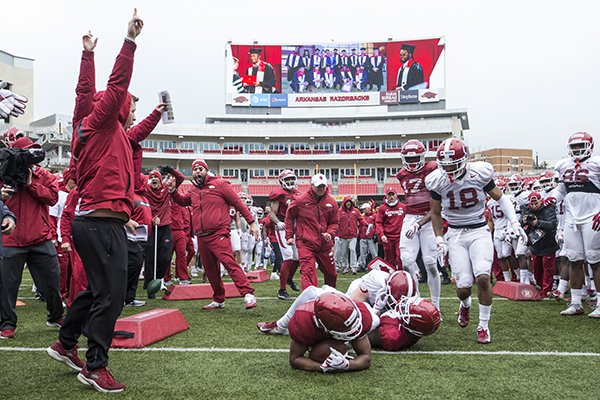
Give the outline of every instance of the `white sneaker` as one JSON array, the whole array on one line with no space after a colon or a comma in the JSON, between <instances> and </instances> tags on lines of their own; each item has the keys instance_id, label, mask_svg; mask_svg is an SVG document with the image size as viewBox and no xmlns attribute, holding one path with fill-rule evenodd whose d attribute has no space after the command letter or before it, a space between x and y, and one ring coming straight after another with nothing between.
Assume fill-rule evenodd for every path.
<instances>
[{"instance_id":1,"label":"white sneaker","mask_svg":"<svg viewBox=\"0 0 600 400\"><path fill-rule=\"evenodd\" d=\"M279 280L280 278L278 274L276 273L278 272L272 272L272 274L270 276L270 280Z\"/></svg>"},{"instance_id":2,"label":"white sneaker","mask_svg":"<svg viewBox=\"0 0 600 400\"><path fill-rule=\"evenodd\" d=\"M582 305L576 306L572 304L568 306L568 308L560 312L560 315L567 316L572 316L583 315L584 313L584 309L580 306Z\"/></svg>"},{"instance_id":3,"label":"white sneaker","mask_svg":"<svg viewBox=\"0 0 600 400\"><path fill-rule=\"evenodd\" d=\"M248 309L255 308L257 305L256 299L254 295L249 293L244 296L244 298L245 308Z\"/></svg>"},{"instance_id":4,"label":"white sneaker","mask_svg":"<svg viewBox=\"0 0 600 400\"><path fill-rule=\"evenodd\" d=\"M221 309L224 308L224 303L221 303L213 301L214 302L209 303L209 304L202 307L202 310L209 311L217 309Z\"/></svg>"},{"instance_id":5,"label":"white sneaker","mask_svg":"<svg viewBox=\"0 0 600 400\"><path fill-rule=\"evenodd\" d=\"M600 307L597 307L595 310L588 314L588 317L591 318L600 318Z\"/></svg>"},{"instance_id":6,"label":"white sneaker","mask_svg":"<svg viewBox=\"0 0 600 400\"><path fill-rule=\"evenodd\" d=\"M193 277L197 277L199 276L198 271L198 269L194 267L194 268L191 269L191 276Z\"/></svg>"}]
</instances>

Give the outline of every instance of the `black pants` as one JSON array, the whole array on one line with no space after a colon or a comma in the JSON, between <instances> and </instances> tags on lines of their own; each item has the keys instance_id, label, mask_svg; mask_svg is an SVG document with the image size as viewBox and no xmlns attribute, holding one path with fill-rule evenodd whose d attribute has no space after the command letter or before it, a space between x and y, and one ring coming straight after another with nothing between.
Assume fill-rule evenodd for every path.
<instances>
[{"instance_id":1,"label":"black pants","mask_svg":"<svg viewBox=\"0 0 600 400\"><path fill-rule=\"evenodd\" d=\"M127 278L127 286L125 299L125 303L131 303L135 298L138 285L139 277L143 265L146 249L147 241L134 241L128 240L128 255Z\"/></svg>"},{"instance_id":2,"label":"black pants","mask_svg":"<svg viewBox=\"0 0 600 400\"><path fill-rule=\"evenodd\" d=\"M46 241L39 244L23 247L3 247L3 260L0 266L0 294L1 298L0 309L0 329L15 329L17 325L16 303L25 263L26 262L35 281L38 291L45 297L48 314L47 318L48 322L54 322L60 320L63 316L63 310L60 292L60 270L56 250L51 241Z\"/></svg>"},{"instance_id":3,"label":"black pants","mask_svg":"<svg viewBox=\"0 0 600 400\"><path fill-rule=\"evenodd\" d=\"M169 225L159 226L157 230L151 232L148 238L148 241L145 260L144 275L145 279L144 288L146 288L149 282L154 279L154 248L155 236L157 233L157 248L156 279L163 279L167 270L170 266L172 257L172 239L171 230Z\"/></svg>"},{"instance_id":4,"label":"black pants","mask_svg":"<svg viewBox=\"0 0 600 400\"><path fill-rule=\"evenodd\" d=\"M281 250L278 242L271 242L272 251L274 252L275 257L275 261L273 267L273 272L275 272L280 273L283 261Z\"/></svg>"},{"instance_id":5,"label":"black pants","mask_svg":"<svg viewBox=\"0 0 600 400\"><path fill-rule=\"evenodd\" d=\"M86 355L88 369L93 370L107 366L108 362L108 351L111 344L115 323L121 312L124 304L127 278L127 240L122 220L107 218L98 218L76 217L73 223L73 235L75 247L82 260L88 282L87 288L76 297L67 313L64 324L59 333L59 338L64 347L69 349L76 345L85 325L88 341L88 348Z\"/></svg>"}]
</instances>

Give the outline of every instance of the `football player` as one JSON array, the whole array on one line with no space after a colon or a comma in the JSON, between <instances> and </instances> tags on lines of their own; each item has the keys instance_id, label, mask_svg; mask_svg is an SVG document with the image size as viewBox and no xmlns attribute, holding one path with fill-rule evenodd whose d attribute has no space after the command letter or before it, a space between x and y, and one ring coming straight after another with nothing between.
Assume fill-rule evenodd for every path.
<instances>
[{"instance_id":1,"label":"football player","mask_svg":"<svg viewBox=\"0 0 600 400\"><path fill-rule=\"evenodd\" d=\"M487 207L489 210L493 225L493 240L494 246L502 271L504 281L511 281L511 275L509 259L512 255L512 248L511 241L507 241L508 230L508 220L501 209L498 202L490 197L488 198ZM496 180L496 186L501 189L503 193L506 191L502 189L504 186L500 180ZM518 275L518 270L516 272Z\"/></svg>"},{"instance_id":2,"label":"football player","mask_svg":"<svg viewBox=\"0 0 600 400\"><path fill-rule=\"evenodd\" d=\"M298 291L299 289L293 281L293 277L299 266L299 261L297 248L295 244L291 245L287 243L285 236L285 216L289 205L299 194L297 187L297 178L293 171L287 169L280 172L279 177L279 183L281 187L273 191L269 194L269 198L271 210L269 215L275 229L278 244L282 255L283 261L280 273L280 286L277 297L283 300L291 300L286 288L286 284L289 284L293 291Z\"/></svg>"},{"instance_id":3,"label":"football player","mask_svg":"<svg viewBox=\"0 0 600 400\"><path fill-rule=\"evenodd\" d=\"M456 279L457 295L461 301L458 314L458 325L464 328L470 321L471 293L474 276L478 288L479 308L479 323L477 329L477 342L481 344L491 343L491 336L488 324L492 306L492 295L490 275L493 258L493 242L485 217L485 210L486 193L499 203L499 207L508 219L512 233L522 240L526 240L525 233L521 227L512 204L496 185L493 178L494 172L491 164L484 162L468 162L469 153L466 144L458 138L449 138L442 143L437 152L437 158L439 169L429 174L424 181L431 194L431 204L433 229L436 235L437 253L441 262L448 255L450 264ZM441 213L443 212L448 222L448 231L444 239Z\"/></svg>"},{"instance_id":4,"label":"football player","mask_svg":"<svg viewBox=\"0 0 600 400\"><path fill-rule=\"evenodd\" d=\"M419 269L416 261L420 250L428 277L427 281L430 290L432 303L439 309L440 305L440 298L441 282L437 264L435 241L435 236L432 228L429 201L430 195L424 184L426 176L438 169L436 161L425 162L425 147L420 141L412 139L407 141L402 147L401 152L403 167L396 176L404 190L405 217L400 238L400 252L403 268L412 274L416 280Z\"/></svg>"},{"instance_id":5,"label":"football player","mask_svg":"<svg viewBox=\"0 0 600 400\"><path fill-rule=\"evenodd\" d=\"M518 263L520 283L531 284L536 282L532 282L532 275L530 271L530 253L526 242L521 241L507 233L506 240L511 243ZM525 189L526 184L522 177L518 174L514 174L510 178L507 185L512 197L512 202L518 219L521 220L521 208L527 206L529 201L528 198L530 191Z\"/></svg>"},{"instance_id":6,"label":"football player","mask_svg":"<svg viewBox=\"0 0 600 400\"><path fill-rule=\"evenodd\" d=\"M247 272L251 270L253 265L253 251L257 241L250 231L250 225L244 219L240 219L241 233L240 235L241 239L241 257L242 261L241 266ZM258 221L256 214L256 210L253 206L253 198L248 194L241 192L238 194L246 206L250 211L255 221Z\"/></svg>"},{"instance_id":7,"label":"football player","mask_svg":"<svg viewBox=\"0 0 600 400\"><path fill-rule=\"evenodd\" d=\"M367 334L379 326L379 318L372 308L366 303L353 301L339 291L327 286L320 288L309 286L299 295L283 317L279 321L257 323L258 330L266 334L289 334L291 338L289 358L290 365L294 368L316 372L338 372L362 370L369 368L371 360L371 347ZM308 350L321 342L331 339L350 343L357 355L354 359L349 360L341 353L332 347L330 356L322 364L304 355Z\"/></svg>"},{"instance_id":8,"label":"football player","mask_svg":"<svg viewBox=\"0 0 600 400\"><path fill-rule=\"evenodd\" d=\"M593 273L596 287L600 287L600 223L600 157L592 157L594 143L591 135L585 132L578 132L570 136L568 143L569 157L557 162L556 169L560 177L560 182L551 195L551 201L559 202L564 200L565 216L563 235L566 254L570 262L571 303L567 309L562 311L560 315L581 315L585 312L580 304L583 296L584 270L584 262L590 263ZM600 318L600 306L587 315L592 318Z\"/></svg>"}]
</instances>

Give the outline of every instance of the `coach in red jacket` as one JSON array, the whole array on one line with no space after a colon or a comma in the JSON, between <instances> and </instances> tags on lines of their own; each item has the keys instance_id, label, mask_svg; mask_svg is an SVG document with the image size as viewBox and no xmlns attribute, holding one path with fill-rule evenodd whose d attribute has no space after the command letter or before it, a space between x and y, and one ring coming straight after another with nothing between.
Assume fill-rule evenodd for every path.
<instances>
[{"instance_id":1,"label":"coach in red jacket","mask_svg":"<svg viewBox=\"0 0 600 400\"><path fill-rule=\"evenodd\" d=\"M128 89L132 73L136 37L140 34L143 24L135 12L128 25L127 36L110 76L106 91L96 93L92 111L74 128L73 155L76 161L78 190L81 198L79 213L73 223L73 237L75 246L82 260L88 280L88 289L78 295L69 309L57 341L47 350L50 356L76 369L81 369L78 379L100 391L107 392L121 392L126 387L114 379L108 370L108 352L112 339L115 323L124 306L127 277L127 241L124 226L130 219L133 211L133 170L132 149L126 131L133 123L135 106ZM88 338L88 346L85 365L78 359L76 345L85 325Z\"/></svg>"},{"instance_id":2,"label":"coach in red jacket","mask_svg":"<svg viewBox=\"0 0 600 400\"><path fill-rule=\"evenodd\" d=\"M335 288L337 276L333 258L333 249L334 239L338 231L339 220L337 203L328 193L327 180L323 174L315 174L311 180L311 188L293 200L288 209L285 220L286 237L288 244L297 244L301 273L301 286L303 290L312 285L318 287L318 279L315 267L315 261L324 275L325 284Z\"/></svg>"},{"instance_id":3,"label":"coach in red jacket","mask_svg":"<svg viewBox=\"0 0 600 400\"><path fill-rule=\"evenodd\" d=\"M51 240L53 236L50 220L49 207L55 204L58 200L58 179L44 168L35 166L30 170L31 178L29 184L17 187L15 193L5 201L6 206L14 213L19 223L12 234L4 238L3 262L0 270L3 290L0 294L2 303L0 310L0 334L2 338L10 338L14 337L17 325L16 302L25 262L33 275L38 289L46 299L46 306L48 311L47 322L49 326L61 326L63 315L62 302L60 292L60 271L56 249ZM26 149L37 146L29 137L22 137L13 142L12 147Z\"/></svg>"},{"instance_id":4,"label":"coach in red jacket","mask_svg":"<svg viewBox=\"0 0 600 400\"><path fill-rule=\"evenodd\" d=\"M182 206L192 206L192 225L194 232L198 239L198 249L205 272L213 290L213 302L203 307L204 311L224 308L225 290L220 274L220 262L224 266L239 291L243 295L246 309L256 308L256 300L247 277L233 257L230 238L230 206L234 207L250 225L250 229L253 235L258 239L259 228L251 213L233 189L228 181L218 178L211 174L205 161L197 158L192 164L192 171L193 187L184 195L177 191L174 182L170 181L168 185L173 200Z\"/></svg>"},{"instance_id":5,"label":"coach in red jacket","mask_svg":"<svg viewBox=\"0 0 600 400\"><path fill-rule=\"evenodd\" d=\"M357 274L357 263L356 244L359 233L359 228L364 222L359 210L354 205L351 196L346 196L343 200L342 204L339 210L339 229L338 236L340 240L340 254L342 273L347 274L349 265L352 274Z\"/></svg>"},{"instance_id":6,"label":"coach in red jacket","mask_svg":"<svg viewBox=\"0 0 600 400\"><path fill-rule=\"evenodd\" d=\"M401 268L401 264L399 246L400 236L405 213L403 204L399 202L396 190L392 187L386 188L385 202L378 209L376 220L376 232L383 244L384 250L385 260L392 265Z\"/></svg>"}]
</instances>

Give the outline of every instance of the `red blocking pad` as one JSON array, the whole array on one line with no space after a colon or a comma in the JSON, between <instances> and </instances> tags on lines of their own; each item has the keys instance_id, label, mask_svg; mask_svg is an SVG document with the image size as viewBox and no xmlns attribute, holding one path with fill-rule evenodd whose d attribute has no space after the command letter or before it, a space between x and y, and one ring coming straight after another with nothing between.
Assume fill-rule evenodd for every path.
<instances>
[{"instance_id":1,"label":"red blocking pad","mask_svg":"<svg viewBox=\"0 0 600 400\"><path fill-rule=\"evenodd\" d=\"M493 294L499 296L518 301L537 301L542 300L537 289L532 285L515 282L498 281L493 288Z\"/></svg>"},{"instance_id":2,"label":"red blocking pad","mask_svg":"<svg viewBox=\"0 0 600 400\"><path fill-rule=\"evenodd\" d=\"M270 274L265 270L259 270L255 271L250 271L246 273L248 280L252 282L261 282L268 281L270 278Z\"/></svg>"},{"instance_id":3,"label":"red blocking pad","mask_svg":"<svg viewBox=\"0 0 600 400\"><path fill-rule=\"evenodd\" d=\"M142 348L188 329L189 325L180 311L176 309L155 309L122 318L117 320L115 326L114 330L133 333L133 338L114 337L112 341L112 347L127 348Z\"/></svg>"},{"instance_id":4,"label":"red blocking pad","mask_svg":"<svg viewBox=\"0 0 600 400\"><path fill-rule=\"evenodd\" d=\"M189 300L212 299L213 291L210 284L191 284L189 285L173 285L169 287L170 294L165 293L162 298L165 300ZM225 297L228 298L242 297L233 282L224 283L225 289Z\"/></svg>"}]
</instances>

